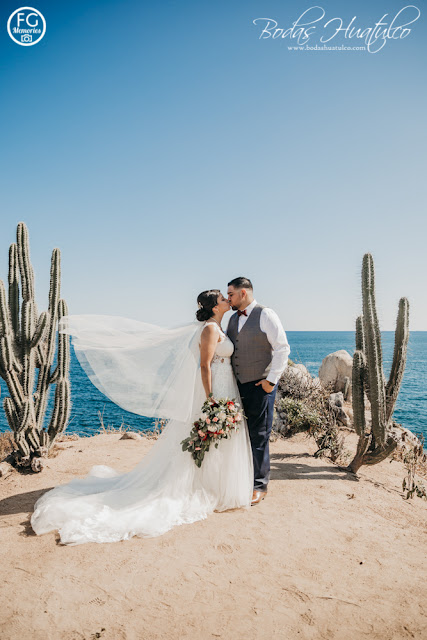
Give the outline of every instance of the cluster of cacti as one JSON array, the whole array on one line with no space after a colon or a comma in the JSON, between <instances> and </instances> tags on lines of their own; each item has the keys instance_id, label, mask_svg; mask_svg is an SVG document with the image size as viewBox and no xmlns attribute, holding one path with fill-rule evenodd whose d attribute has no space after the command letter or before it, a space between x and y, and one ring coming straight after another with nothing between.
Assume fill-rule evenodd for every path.
<instances>
[{"instance_id":1,"label":"cluster of cacti","mask_svg":"<svg viewBox=\"0 0 427 640\"><path fill-rule=\"evenodd\" d=\"M68 420L70 404L69 371L69 335L58 334L57 364L53 369L56 346L57 327L60 319L68 314L66 303L60 297L60 253L58 248L52 251L48 310L38 315L34 290L34 272L30 261L28 231L25 223L19 223L17 229L17 242L12 244L9 251L8 298L6 294L4 283L0 279L0 375L5 380L10 396L5 398L3 404L8 423L13 433L17 448L8 459L13 464L39 471L43 465L42 461L58 435L65 429ZM49 389L55 384L54 406L48 427L44 426ZM20 289L23 300L20 304Z\"/></svg>"},{"instance_id":2,"label":"cluster of cacti","mask_svg":"<svg viewBox=\"0 0 427 640\"><path fill-rule=\"evenodd\" d=\"M352 397L354 420L354 427L359 437L357 452L349 467L354 473L364 464L375 464L386 458L398 444L393 437L391 431L393 424L392 417L404 373L409 335L409 304L406 298L400 298L395 337L395 343L393 361L388 382L386 383L383 368L381 337L376 309L373 259L371 254L364 254L362 270L362 283L363 315L356 319L356 349L353 359L352 386ZM371 415L371 424L367 427L365 417L365 393L370 403Z\"/></svg>"}]
</instances>

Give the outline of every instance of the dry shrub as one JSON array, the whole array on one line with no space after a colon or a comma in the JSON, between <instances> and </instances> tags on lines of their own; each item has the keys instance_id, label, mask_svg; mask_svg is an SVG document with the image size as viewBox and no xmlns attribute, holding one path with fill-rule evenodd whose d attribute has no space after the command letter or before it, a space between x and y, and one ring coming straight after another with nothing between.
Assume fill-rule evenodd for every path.
<instances>
[{"instance_id":1,"label":"dry shrub","mask_svg":"<svg viewBox=\"0 0 427 640\"><path fill-rule=\"evenodd\" d=\"M337 425L336 413L329 403L329 399L332 389L326 388L309 375L295 373L292 366L288 366L280 379L276 398L274 428L278 433L285 437L289 437L298 432L304 432L315 439L318 449L315 453L315 457L328 456L333 461L344 459L347 455L343 447L344 439Z\"/></svg>"},{"instance_id":2,"label":"dry shrub","mask_svg":"<svg viewBox=\"0 0 427 640\"><path fill-rule=\"evenodd\" d=\"M102 413L98 410L98 415L100 422L100 426L97 433L105 434L116 433L122 433L130 431L137 433L140 435L149 439L157 439L168 421L166 420L157 419L154 421L152 429L137 430L126 424L125 424L123 420L119 427L115 427L112 425L105 425L103 420L104 406Z\"/></svg>"},{"instance_id":3,"label":"dry shrub","mask_svg":"<svg viewBox=\"0 0 427 640\"><path fill-rule=\"evenodd\" d=\"M427 492L425 484L420 478L427 479L427 455L424 451L424 435L420 433L413 436L418 439L418 443L410 441L403 437L404 442L397 450L395 459L399 459L404 463L407 473L402 484L402 488L406 499L412 498L416 495L427 500Z\"/></svg>"}]
</instances>

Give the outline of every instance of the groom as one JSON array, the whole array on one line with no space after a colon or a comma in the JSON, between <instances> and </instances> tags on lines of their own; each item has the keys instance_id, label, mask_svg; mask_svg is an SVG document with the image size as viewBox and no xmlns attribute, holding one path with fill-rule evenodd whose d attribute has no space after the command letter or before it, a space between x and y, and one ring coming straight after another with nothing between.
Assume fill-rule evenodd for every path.
<instances>
[{"instance_id":1,"label":"groom","mask_svg":"<svg viewBox=\"0 0 427 640\"><path fill-rule=\"evenodd\" d=\"M234 352L232 356L232 365L237 381L247 421L252 448L254 468L254 489L251 505L258 504L267 495L267 487L270 477L269 439L272 427L274 405L278 380L286 367L290 350L286 335L278 316L272 309L259 305L254 298L252 282L244 277L238 277L228 283L228 299L235 313L231 316L226 333L234 345Z\"/></svg>"}]
</instances>

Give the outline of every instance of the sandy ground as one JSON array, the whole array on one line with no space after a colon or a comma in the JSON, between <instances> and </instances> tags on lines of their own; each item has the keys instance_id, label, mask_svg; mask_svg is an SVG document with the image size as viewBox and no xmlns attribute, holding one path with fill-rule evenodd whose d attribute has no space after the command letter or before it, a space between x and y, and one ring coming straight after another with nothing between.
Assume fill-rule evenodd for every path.
<instances>
[{"instance_id":1,"label":"sandy ground","mask_svg":"<svg viewBox=\"0 0 427 640\"><path fill-rule=\"evenodd\" d=\"M1 573L0 578L0 640L39 639L93 640L235 639L376 639L427 638L427 503L420 499L402 500L401 484L405 469L397 460L361 470L358 481L328 462L311 457L316 444L301 434L271 443L271 479L267 499L250 509L216 513L197 523L180 526L160 537L103 544L93 543L70 547L57 544L57 532L36 537L28 522L35 500L45 491L77 475L84 476L92 464L108 464L122 471L131 469L152 445L153 440L120 440L120 434L107 434L63 443L64 450L49 462L42 474L22 476L14 473L0 480ZM347 442L355 444L352 433Z\"/></svg>"}]
</instances>

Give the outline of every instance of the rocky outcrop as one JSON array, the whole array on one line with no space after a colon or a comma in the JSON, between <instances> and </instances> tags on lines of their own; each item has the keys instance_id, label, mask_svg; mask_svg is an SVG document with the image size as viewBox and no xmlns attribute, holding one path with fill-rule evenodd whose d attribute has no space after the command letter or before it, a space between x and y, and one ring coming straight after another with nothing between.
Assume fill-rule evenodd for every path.
<instances>
[{"instance_id":1,"label":"rocky outcrop","mask_svg":"<svg viewBox=\"0 0 427 640\"><path fill-rule=\"evenodd\" d=\"M121 437L120 440L124 439L141 440L142 438L143 437L139 434L135 432L129 431L125 431Z\"/></svg>"},{"instance_id":2,"label":"rocky outcrop","mask_svg":"<svg viewBox=\"0 0 427 640\"><path fill-rule=\"evenodd\" d=\"M307 369L303 364L298 364L292 363L287 366L279 382L279 395L284 393L296 397L303 396L312 391L322 386L318 378L313 378Z\"/></svg>"},{"instance_id":3,"label":"rocky outcrop","mask_svg":"<svg viewBox=\"0 0 427 640\"><path fill-rule=\"evenodd\" d=\"M319 369L319 378L323 386L329 387L335 392L343 392L345 401L351 397L352 358L346 350L340 350L325 356Z\"/></svg>"},{"instance_id":4,"label":"rocky outcrop","mask_svg":"<svg viewBox=\"0 0 427 640\"><path fill-rule=\"evenodd\" d=\"M350 422L349 418L344 409L344 397L343 392L334 392L329 397L329 404L335 415L337 423L348 427L350 426Z\"/></svg>"},{"instance_id":5,"label":"rocky outcrop","mask_svg":"<svg viewBox=\"0 0 427 640\"><path fill-rule=\"evenodd\" d=\"M9 463L3 460L0 464L0 478L4 478L15 471L15 468Z\"/></svg>"}]
</instances>

